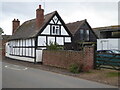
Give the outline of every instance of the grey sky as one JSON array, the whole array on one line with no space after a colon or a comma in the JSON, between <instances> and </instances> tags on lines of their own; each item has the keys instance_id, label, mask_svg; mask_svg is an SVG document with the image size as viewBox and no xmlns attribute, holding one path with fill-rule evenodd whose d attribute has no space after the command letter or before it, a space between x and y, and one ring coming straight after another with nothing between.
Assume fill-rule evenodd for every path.
<instances>
[{"instance_id":1,"label":"grey sky","mask_svg":"<svg viewBox=\"0 0 120 90\"><path fill-rule=\"evenodd\" d=\"M97 27L113 25L117 25L118 23L118 3L116 2L47 2L43 3L43 1L41 2L2 2L2 6L0 3L0 7L2 7L2 12L1 10L2 16L0 14L0 24L6 34L11 34L12 32L12 21L14 18L18 18L21 22L21 25L24 21L29 20L35 18L36 13L36 9L37 9L40 3L45 10L45 14L52 12L56 10L57 10L60 15L65 22L66 23L77 21L84 20L82 19L87 19L87 20L92 27Z\"/></svg>"}]
</instances>

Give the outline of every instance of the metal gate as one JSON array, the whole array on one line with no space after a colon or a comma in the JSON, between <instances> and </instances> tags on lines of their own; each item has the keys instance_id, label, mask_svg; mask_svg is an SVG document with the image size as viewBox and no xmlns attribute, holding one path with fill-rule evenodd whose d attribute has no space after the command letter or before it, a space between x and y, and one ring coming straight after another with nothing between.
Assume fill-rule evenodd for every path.
<instances>
[{"instance_id":1,"label":"metal gate","mask_svg":"<svg viewBox=\"0 0 120 90\"><path fill-rule=\"evenodd\" d=\"M106 53L96 53L95 66L95 68L106 68L113 69L120 70L120 54L112 54L108 53L110 54Z\"/></svg>"}]
</instances>

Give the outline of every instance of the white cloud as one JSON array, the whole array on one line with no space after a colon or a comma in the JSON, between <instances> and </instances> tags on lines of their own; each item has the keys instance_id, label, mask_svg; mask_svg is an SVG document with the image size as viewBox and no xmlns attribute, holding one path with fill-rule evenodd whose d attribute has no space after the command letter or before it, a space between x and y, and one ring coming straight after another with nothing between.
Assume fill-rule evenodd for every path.
<instances>
[{"instance_id":1,"label":"white cloud","mask_svg":"<svg viewBox=\"0 0 120 90\"><path fill-rule=\"evenodd\" d=\"M106 26L113 25L117 24L118 20L118 15L117 6L118 4L114 2L107 3L105 2L98 3L94 2L89 3L87 2L81 3L71 2L73 3L67 2L59 2L61 3L53 2L46 2L45 5L45 14L49 13L53 11L57 10L60 15L65 22L67 23L81 20L86 19L88 20L89 24L93 27ZM2 12L3 16L0 15L0 17L2 20L0 22L1 26L4 30L6 34L11 34L12 30L12 21L14 18L18 18L21 22L22 23L27 20L35 18L35 15L36 11L35 11L39 4L43 4L42 5L44 9L44 3L42 2L33 2L21 3L13 2L15 3L4 2L2 10L3 10Z\"/></svg>"},{"instance_id":2,"label":"white cloud","mask_svg":"<svg viewBox=\"0 0 120 90\"><path fill-rule=\"evenodd\" d=\"M3 2L39 2L43 1L48 2L113 2L113 0L0 0ZM120 0L114 0L114 2L118 2Z\"/></svg>"}]
</instances>

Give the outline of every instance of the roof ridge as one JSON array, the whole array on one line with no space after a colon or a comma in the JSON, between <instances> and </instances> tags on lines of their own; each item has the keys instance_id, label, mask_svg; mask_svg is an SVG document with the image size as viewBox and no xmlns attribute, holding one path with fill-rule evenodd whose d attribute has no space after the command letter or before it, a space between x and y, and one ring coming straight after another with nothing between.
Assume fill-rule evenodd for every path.
<instances>
[{"instance_id":1,"label":"roof ridge","mask_svg":"<svg viewBox=\"0 0 120 90\"><path fill-rule=\"evenodd\" d=\"M37 19L35 17L34 19L30 19L26 21L24 21L21 25L30 21L35 20ZM43 15L46 16L56 12L58 11L53 11L53 12Z\"/></svg>"},{"instance_id":2,"label":"roof ridge","mask_svg":"<svg viewBox=\"0 0 120 90\"><path fill-rule=\"evenodd\" d=\"M84 25L82 24L87 20L85 19L83 20L70 23L67 23L66 25L71 33L74 34L75 34L75 32L82 26L80 25ZM74 30L73 28L74 26Z\"/></svg>"},{"instance_id":3,"label":"roof ridge","mask_svg":"<svg viewBox=\"0 0 120 90\"><path fill-rule=\"evenodd\" d=\"M86 20L85 18L84 20L83 20L72 22L66 23L68 24L72 24L78 22L82 22Z\"/></svg>"},{"instance_id":4,"label":"roof ridge","mask_svg":"<svg viewBox=\"0 0 120 90\"><path fill-rule=\"evenodd\" d=\"M27 38L36 37L37 33L41 32L39 31L43 29L42 28L46 27L45 26L49 21L53 15L57 13L57 11L54 11L45 15L44 16L44 21L42 25L39 29L36 29L36 28L35 24L36 26L35 22L36 18L35 18L28 20L24 21L18 28L17 26L17 31L13 34L9 40L17 39L21 39L25 38L23 39Z\"/></svg>"},{"instance_id":5,"label":"roof ridge","mask_svg":"<svg viewBox=\"0 0 120 90\"><path fill-rule=\"evenodd\" d=\"M44 16L46 16L56 12L58 11L53 11L53 12L45 14Z\"/></svg>"}]
</instances>

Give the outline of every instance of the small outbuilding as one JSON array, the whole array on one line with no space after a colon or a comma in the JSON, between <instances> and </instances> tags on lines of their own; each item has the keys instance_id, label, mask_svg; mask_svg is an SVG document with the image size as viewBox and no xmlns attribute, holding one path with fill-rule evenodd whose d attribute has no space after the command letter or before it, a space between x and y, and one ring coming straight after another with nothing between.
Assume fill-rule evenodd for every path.
<instances>
[{"instance_id":1,"label":"small outbuilding","mask_svg":"<svg viewBox=\"0 0 120 90\"><path fill-rule=\"evenodd\" d=\"M98 37L97 36L89 24L86 19L85 20L74 22L66 24L66 25L71 33L72 35L72 45L76 51L77 50L78 50L80 46L78 45L82 43L83 43L87 45L90 45L95 43L96 42L97 42Z\"/></svg>"}]
</instances>

